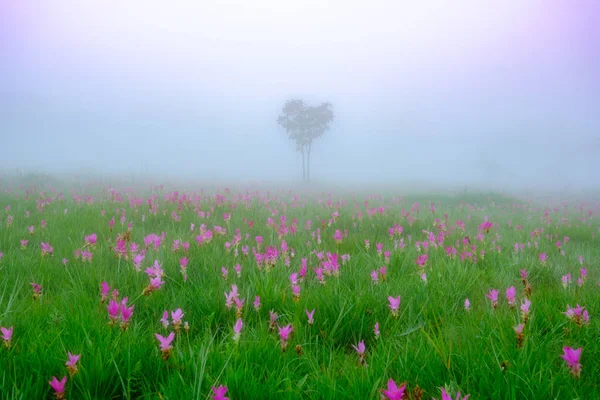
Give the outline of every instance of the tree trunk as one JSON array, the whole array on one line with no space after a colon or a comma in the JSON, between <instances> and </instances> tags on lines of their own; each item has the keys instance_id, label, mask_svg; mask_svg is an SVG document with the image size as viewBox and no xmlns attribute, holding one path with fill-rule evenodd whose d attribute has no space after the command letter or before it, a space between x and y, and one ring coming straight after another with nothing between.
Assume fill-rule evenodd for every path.
<instances>
[{"instance_id":1,"label":"tree trunk","mask_svg":"<svg viewBox=\"0 0 600 400\"><path fill-rule=\"evenodd\" d=\"M307 182L310 182L310 157L312 142L311 140L308 144L307 155L307 173L306 171Z\"/></svg>"},{"instance_id":2,"label":"tree trunk","mask_svg":"<svg viewBox=\"0 0 600 400\"><path fill-rule=\"evenodd\" d=\"M303 145L301 149L302 159L302 168L303 178L302 176L303 182L306 181L306 177L305 160L305 156L304 147Z\"/></svg>"}]
</instances>

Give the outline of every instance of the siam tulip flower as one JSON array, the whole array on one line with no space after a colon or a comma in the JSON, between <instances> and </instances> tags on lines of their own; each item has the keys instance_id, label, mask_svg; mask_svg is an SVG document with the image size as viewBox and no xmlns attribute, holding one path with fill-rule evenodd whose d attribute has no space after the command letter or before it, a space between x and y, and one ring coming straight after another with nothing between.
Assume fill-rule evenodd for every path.
<instances>
[{"instance_id":1,"label":"siam tulip flower","mask_svg":"<svg viewBox=\"0 0 600 400\"><path fill-rule=\"evenodd\" d=\"M134 266L137 272L141 271L141 264L144 259L144 255L140 254L136 254L133 258Z\"/></svg>"},{"instance_id":2,"label":"siam tulip flower","mask_svg":"<svg viewBox=\"0 0 600 400\"><path fill-rule=\"evenodd\" d=\"M446 389L442 387L441 390L442 396L441 400L453 400L451 396L444 390ZM469 400L467 399L471 396L469 395L467 395L463 397L461 397L461 395L460 390L457 394L456 399L454 400Z\"/></svg>"},{"instance_id":3,"label":"siam tulip flower","mask_svg":"<svg viewBox=\"0 0 600 400\"><path fill-rule=\"evenodd\" d=\"M65 387L67 380L67 376L64 376L60 381L55 377L53 376L51 381L49 381L50 386L51 386L55 393L54 394L57 400L61 400L65 399Z\"/></svg>"},{"instance_id":4,"label":"siam tulip flower","mask_svg":"<svg viewBox=\"0 0 600 400\"><path fill-rule=\"evenodd\" d=\"M386 280L387 271L387 267L384 265L379 268L379 273L381 276L383 282L387 281Z\"/></svg>"},{"instance_id":5,"label":"siam tulip flower","mask_svg":"<svg viewBox=\"0 0 600 400\"><path fill-rule=\"evenodd\" d=\"M296 302L298 302L299 301L301 288L299 285L292 285L293 296L293 300Z\"/></svg>"},{"instance_id":6,"label":"siam tulip flower","mask_svg":"<svg viewBox=\"0 0 600 400\"><path fill-rule=\"evenodd\" d=\"M579 327L589 324L589 314L587 310L586 310L578 304L574 309L567 305L567 310L564 314L566 315L568 319L575 321Z\"/></svg>"},{"instance_id":7,"label":"siam tulip flower","mask_svg":"<svg viewBox=\"0 0 600 400\"><path fill-rule=\"evenodd\" d=\"M35 300L41 296L42 292L42 286L36 283L33 283L32 281L31 285L33 289L33 299Z\"/></svg>"},{"instance_id":8,"label":"siam tulip flower","mask_svg":"<svg viewBox=\"0 0 600 400\"><path fill-rule=\"evenodd\" d=\"M40 244L41 246L42 256L51 255L52 255L54 249L53 248L49 243L41 242Z\"/></svg>"},{"instance_id":9,"label":"siam tulip flower","mask_svg":"<svg viewBox=\"0 0 600 400\"><path fill-rule=\"evenodd\" d=\"M31 237L34 233L35 229L33 225L28 227L29 234Z\"/></svg>"},{"instance_id":10,"label":"siam tulip flower","mask_svg":"<svg viewBox=\"0 0 600 400\"><path fill-rule=\"evenodd\" d=\"M13 331L13 326L9 327L11 328L0 327L0 331L2 335L1 337L3 341L5 346L10 349L12 341Z\"/></svg>"},{"instance_id":11,"label":"siam tulip flower","mask_svg":"<svg viewBox=\"0 0 600 400\"><path fill-rule=\"evenodd\" d=\"M166 338L164 337L159 334L155 334L155 336L159 341L162 357L165 361L169 358L170 354L170 350L172 349L171 343L173 340L175 336L175 332L171 332Z\"/></svg>"},{"instance_id":12,"label":"siam tulip flower","mask_svg":"<svg viewBox=\"0 0 600 400\"><path fill-rule=\"evenodd\" d=\"M75 355L69 352L68 351L68 356L69 360L65 363L69 372L71 378L77 373L78 369L77 364L81 356L82 355Z\"/></svg>"},{"instance_id":13,"label":"siam tulip flower","mask_svg":"<svg viewBox=\"0 0 600 400\"><path fill-rule=\"evenodd\" d=\"M587 269L583 268L580 268L580 272L581 278L580 278L583 284L586 281L587 277Z\"/></svg>"},{"instance_id":14,"label":"siam tulip flower","mask_svg":"<svg viewBox=\"0 0 600 400\"><path fill-rule=\"evenodd\" d=\"M403 400L406 388L406 384L404 384L399 388L393 379L389 379L387 383L387 390L381 389L384 396L389 400Z\"/></svg>"},{"instance_id":15,"label":"siam tulip flower","mask_svg":"<svg viewBox=\"0 0 600 400\"><path fill-rule=\"evenodd\" d=\"M108 297L109 291L110 293L110 288L107 282L105 281L101 283L101 302L104 303Z\"/></svg>"},{"instance_id":16,"label":"siam tulip flower","mask_svg":"<svg viewBox=\"0 0 600 400\"><path fill-rule=\"evenodd\" d=\"M253 305L254 307L257 312L259 311L261 307L260 296L256 296Z\"/></svg>"},{"instance_id":17,"label":"siam tulip flower","mask_svg":"<svg viewBox=\"0 0 600 400\"><path fill-rule=\"evenodd\" d=\"M85 246L95 246L97 241L97 237L96 233L92 233L91 235L87 236L86 235L84 239L85 241Z\"/></svg>"},{"instance_id":18,"label":"siam tulip flower","mask_svg":"<svg viewBox=\"0 0 600 400\"><path fill-rule=\"evenodd\" d=\"M390 252L389 250L384 252L384 260L385 264L389 264L390 262L391 254L391 250Z\"/></svg>"},{"instance_id":19,"label":"siam tulip flower","mask_svg":"<svg viewBox=\"0 0 600 400\"><path fill-rule=\"evenodd\" d=\"M523 321L525 323L527 323L529 319L529 317L531 302L530 300L526 298L522 303L520 307L522 315Z\"/></svg>"},{"instance_id":20,"label":"siam tulip flower","mask_svg":"<svg viewBox=\"0 0 600 400\"><path fill-rule=\"evenodd\" d=\"M582 365L579 363L582 349L583 348L575 349L565 346L563 349L564 354L560 357L566 361L568 365L571 370L571 372L575 377L579 377L581 371Z\"/></svg>"},{"instance_id":21,"label":"siam tulip flower","mask_svg":"<svg viewBox=\"0 0 600 400\"><path fill-rule=\"evenodd\" d=\"M354 345L351 346L356 350L357 354L358 352L359 360L360 364L363 365L365 364L365 356L366 346L365 348L364 340L361 340L356 346Z\"/></svg>"},{"instance_id":22,"label":"siam tulip flower","mask_svg":"<svg viewBox=\"0 0 600 400\"><path fill-rule=\"evenodd\" d=\"M26 249L28 244L28 240L21 240L20 243L21 245L21 249L24 250Z\"/></svg>"},{"instance_id":23,"label":"siam tulip flower","mask_svg":"<svg viewBox=\"0 0 600 400\"><path fill-rule=\"evenodd\" d=\"M469 298L465 299L464 304L464 308L466 311L470 311L471 309L471 305L469 299L467 299Z\"/></svg>"},{"instance_id":24,"label":"siam tulip flower","mask_svg":"<svg viewBox=\"0 0 600 400\"><path fill-rule=\"evenodd\" d=\"M582 264L583 266L584 260L584 259L582 255L579 255L578 260L581 266Z\"/></svg>"},{"instance_id":25,"label":"siam tulip flower","mask_svg":"<svg viewBox=\"0 0 600 400\"><path fill-rule=\"evenodd\" d=\"M547 254L545 253L541 253L539 256L540 262L543 264L541 265L545 265L548 259Z\"/></svg>"},{"instance_id":26,"label":"siam tulip flower","mask_svg":"<svg viewBox=\"0 0 600 400\"><path fill-rule=\"evenodd\" d=\"M241 317L245 298L240 300L237 296L233 300L236 306L236 315L239 319Z\"/></svg>"},{"instance_id":27,"label":"siam tulip flower","mask_svg":"<svg viewBox=\"0 0 600 400\"><path fill-rule=\"evenodd\" d=\"M566 289L571 282L571 274L567 274L567 275L562 276L561 280L562 282L563 288L565 288Z\"/></svg>"},{"instance_id":28,"label":"siam tulip flower","mask_svg":"<svg viewBox=\"0 0 600 400\"><path fill-rule=\"evenodd\" d=\"M211 387L213 394L212 399L215 400L229 400L229 398L225 396L225 395L227 391L227 387L221 385L217 388L213 387Z\"/></svg>"},{"instance_id":29,"label":"siam tulip flower","mask_svg":"<svg viewBox=\"0 0 600 400\"><path fill-rule=\"evenodd\" d=\"M270 315L269 327L271 332L273 331L276 324L276 321L278 317L278 315L275 311L271 310L270 311L269 313Z\"/></svg>"},{"instance_id":30,"label":"siam tulip flower","mask_svg":"<svg viewBox=\"0 0 600 400\"><path fill-rule=\"evenodd\" d=\"M109 316L109 325L111 326L115 324L121 312L121 304L115 300L111 299L108 306L107 305L107 309Z\"/></svg>"},{"instance_id":31,"label":"siam tulip flower","mask_svg":"<svg viewBox=\"0 0 600 400\"><path fill-rule=\"evenodd\" d=\"M379 340L380 334L379 324L377 321L374 326L374 331L376 341L378 338Z\"/></svg>"},{"instance_id":32,"label":"siam tulip flower","mask_svg":"<svg viewBox=\"0 0 600 400\"><path fill-rule=\"evenodd\" d=\"M336 242L336 243L341 244L343 239L343 237L341 232L338 228L335 232L333 237Z\"/></svg>"},{"instance_id":33,"label":"siam tulip flower","mask_svg":"<svg viewBox=\"0 0 600 400\"><path fill-rule=\"evenodd\" d=\"M308 324L312 326L314 323L314 319L313 319L315 311L314 309L311 311L305 310L305 312L307 316L308 320Z\"/></svg>"},{"instance_id":34,"label":"siam tulip flower","mask_svg":"<svg viewBox=\"0 0 600 400\"><path fill-rule=\"evenodd\" d=\"M400 303L401 298L399 296L395 298L391 296L388 296L389 306L392 314L396 319L398 316L398 311Z\"/></svg>"},{"instance_id":35,"label":"siam tulip flower","mask_svg":"<svg viewBox=\"0 0 600 400\"><path fill-rule=\"evenodd\" d=\"M172 319L172 323L176 332L178 333L180 331L180 327L182 322L182 317L185 315L179 307L176 311L172 311L171 314Z\"/></svg>"},{"instance_id":36,"label":"siam tulip flower","mask_svg":"<svg viewBox=\"0 0 600 400\"><path fill-rule=\"evenodd\" d=\"M68 262L68 259L64 258L62 260L63 265L64 265L66 266Z\"/></svg>"},{"instance_id":37,"label":"siam tulip flower","mask_svg":"<svg viewBox=\"0 0 600 400\"><path fill-rule=\"evenodd\" d=\"M225 280L226 280L228 275L228 271L226 267L223 266L221 269L222 275L222 279Z\"/></svg>"},{"instance_id":38,"label":"siam tulip flower","mask_svg":"<svg viewBox=\"0 0 600 400\"><path fill-rule=\"evenodd\" d=\"M365 240L365 246L366 250L369 250L370 246L370 244L369 240Z\"/></svg>"},{"instance_id":39,"label":"siam tulip flower","mask_svg":"<svg viewBox=\"0 0 600 400\"><path fill-rule=\"evenodd\" d=\"M240 264L236 264L234 267L235 273L236 271L236 275L239 279L241 277L241 273L242 267Z\"/></svg>"},{"instance_id":40,"label":"siam tulip flower","mask_svg":"<svg viewBox=\"0 0 600 400\"><path fill-rule=\"evenodd\" d=\"M424 268L425 267L428 260L428 255L426 254L421 254L423 255L419 255L416 261L416 263L420 269Z\"/></svg>"},{"instance_id":41,"label":"siam tulip flower","mask_svg":"<svg viewBox=\"0 0 600 400\"><path fill-rule=\"evenodd\" d=\"M426 273L422 273L418 276L420 276L420 279L424 282L422 283L427 283L427 277Z\"/></svg>"},{"instance_id":42,"label":"siam tulip flower","mask_svg":"<svg viewBox=\"0 0 600 400\"><path fill-rule=\"evenodd\" d=\"M371 275L370 273L372 281L374 284L378 284L379 280L379 275L377 270L372 270Z\"/></svg>"},{"instance_id":43,"label":"siam tulip flower","mask_svg":"<svg viewBox=\"0 0 600 400\"><path fill-rule=\"evenodd\" d=\"M506 298L511 309L513 309L515 307L516 301L516 289L513 285L506 290Z\"/></svg>"},{"instance_id":44,"label":"siam tulip flower","mask_svg":"<svg viewBox=\"0 0 600 400\"><path fill-rule=\"evenodd\" d=\"M513 328L516 334L517 340L517 348L521 348L524 341L524 339L523 330L525 325L522 323L515 326Z\"/></svg>"},{"instance_id":45,"label":"siam tulip flower","mask_svg":"<svg viewBox=\"0 0 600 400\"><path fill-rule=\"evenodd\" d=\"M492 306L494 309L497 308L498 304L498 297L499 291L495 289L491 289L485 296L489 298L491 301Z\"/></svg>"},{"instance_id":46,"label":"siam tulip flower","mask_svg":"<svg viewBox=\"0 0 600 400\"><path fill-rule=\"evenodd\" d=\"M289 338L289 335L293 332L293 328L291 324L286 325L288 326L282 327L278 326L281 343L282 351L286 351L287 346Z\"/></svg>"},{"instance_id":47,"label":"siam tulip flower","mask_svg":"<svg viewBox=\"0 0 600 400\"><path fill-rule=\"evenodd\" d=\"M233 335L233 340L236 344L238 343L241 336L241 331L243 327L243 323L241 318L238 318L235 325L234 324L233 330L234 334Z\"/></svg>"},{"instance_id":48,"label":"siam tulip flower","mask_svg":"<svg viewBox=\"0 0 600 400\"><path fill-rule=\"evenodd\" d=\"M126 306L126 298L122 301L121 306L121 328L125 331L129 327L130 319L133 313L134 309L135 306L133 304L130 308Z\"/></svg>"},{"instance_id":49,"label":"siam tulip flower","mask_svg":"<svg viewBox=\"0 0 600 400\"><path fill-rule=\"evenodd\" d=\"M163 315L160 321L165 329L167 329L170 324L169 321L169 313L166 309L163 313Z\"/></svg>"},{"instance_id":50,"label":"siam tulip flower","mask_svg":"<svg viewBox=\"0 0 600 400\"><path fill-rule=\"evenodd\" d=\"M41 224L41 228L44 229L46 229L47 224L45 220L42 220L40 224Z\"/></svg>"}]
</instances>

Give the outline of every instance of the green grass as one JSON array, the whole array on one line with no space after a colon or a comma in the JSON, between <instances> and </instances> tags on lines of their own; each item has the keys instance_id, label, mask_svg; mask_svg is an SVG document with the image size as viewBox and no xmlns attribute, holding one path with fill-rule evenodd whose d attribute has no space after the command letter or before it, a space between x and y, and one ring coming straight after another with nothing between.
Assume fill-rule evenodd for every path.
<instances>
[{"instance_id":1,"label":"green grass","mask_svg":"<svg viewBox=\"0 0 600 400\"><path fill-rule=\"evenodd\" d=\"M109 191L93 190L94 204L76 204L67 194L63 200L49 188L42 195L55 198L39 212L40 190L32 190L28 199L16 185L11 193L0 193L0 314L0 327L15 326L11 348L0 347L0 399L52 398L49 379L66 375L67 351L81 355L78 373L67 381L67 399L211 399L211 386L226 385L230 399L379 399L388 379L424 390L423 398L440 397L440 387L470 395L472 399L598 398L600 369L598 307L600 299L597 213L587 217L588 206L570 205L566 217L548 208L551 223L544 222L544 207L493 194L397 196L393 194L378 197L365 193L336 195L282 191L249 192L247 204L244 191L219 192L226 200L219 204L213 193L187 192L191 201L180 204L164 200L165 192L157 191L158 214L153 216L145 201L152 193L120 191L124 202L111 201ZM428 240L423 230L437 231L433 220L448 213L448 228L460 219L466 223L466 233L479 252L486 251L476 262L447 257L444 247L454 246L464 233L454 229L439 248L429 247L426 285L417 274L415 241ZM117 235L128 230L118 222L124 208L127 222L132 224L131 240L142 246L146 234L166 232L166 239L157 251L149 249L138 273L130 260L116 258L113 248ZM514 284L519 303L524 297L519 269L527 268L533 290L530 322L526 324L524 347L517 349L513 327L522 320L517 309L509 309L503 292ZM128 330L109 326L106 305L100 302L100 283L105 281L136 306ZM254 247L257 234L264 237L263 247L286 243L296 251L287 268L281 255L273 270L259 269L251 251L249 257L242 256L241 245ZM169 360L163 361L154 333L168 334L159 321L164 310L182 309L191 330L177 334ZM318 283L312 270L320 264L316 252L350 254L350 261L340 266L340 276L326 276L326 285ZM244 324L239 345L231 340L236 311L225 307L225 295L235 283L245 301L242 317ZM149 279L143 271L156 259L162 264L166 274L164 287L148 296L140 296ZM294 329L287 352L282 352L277 332L269 332L269 310L277 311L280 325L291 323ZM575 379L560 356L563 346L583 347L581 376ZM227 234L199 247L195 240L200 224L225 226ZM298 302L293 301L289 275L300 270L301 258L308 258L308 272ZM373 284L369 273L385 264L375 249L376 242L392 252L385 282ZM174 239L190 242L188 280L184 282L178 266L183 251L172 252ZM590 312L590 324L579 328L562 313L579 303ZM74 251L84 246L84 235L98 234L91 264L74 258ZM277 226L284 214L288 228L297 219L296 233L280 237L266 222L272 216ZM396 223L402 226L405 249L395 249L387 230ZM485 215L496 225L482 242L475 239ZM232 238L239 227L242 237L238 258L224 247ZM387 296L402 296L398 319L390 315ZM352 345L365 340L367 366L361 366ZM500 305L494 311L485 295L492 287L500 290ZM578 287L580 254L589 275L583 287ZM363 202L369 199L369 207L386 206L385 214L368 216ZM39 242L51 242L55 254L42 257ZM411 214L412 224L401 214L419 201L421 212ZM43 295L34 301L30 281L43 285ZM554 243L565 236L571 237L561 257ZM340 245L332 239L336 229L349 232ZM545 228L536 247L530 233L536 228ZM574 282L564 290L561 276L571 272ZM308 325L305 310L315 309L315 325ZM532 243L521 252L513 252L513 243ZM144 199L140 207L131 207L127 197ZM251 304L259 294L263 306L257 313ZM538 262L541 251L550 255L546 266ZM330 227L327 222L335 210L341 215ZM375 322L380 323L381 337L376 339L373 330ZM467 313L462 304L469 297L473 308ZM241 277L237 278L232 266L242 264ZM199 219L198 211L212 211L209 218ZM221 277L222 265L229 269L227 280ZM109 231L109 220L115 215L115 230ZM232 213L231 221L223 222L222 213ZM322 243L311 234L319 227ZM25 250L19 246L22 239L30 240ZM182 219L178 223L170 216L175 211ZM429 209L430 200L436 204L435 215ZM35 226L35 233L29 237L27 226ZM310 231L304 228L307 219L313 221ZM245 222L246 218L255 221L251 230Z\"/></svg>"}]
</instances>

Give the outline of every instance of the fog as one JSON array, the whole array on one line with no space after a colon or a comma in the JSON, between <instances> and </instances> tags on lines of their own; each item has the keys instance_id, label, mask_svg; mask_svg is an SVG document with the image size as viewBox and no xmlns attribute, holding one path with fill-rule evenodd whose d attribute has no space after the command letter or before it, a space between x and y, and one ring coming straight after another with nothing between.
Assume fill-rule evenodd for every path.
<instances>
[{"instance_id":1,"label":"fog","mask_svg":"<svg viewBox=\"0 0 600 400\"><path fill-rule=\"evenodd\" d=\"M6 0L0 4L0 167L5 173L24 172L115 174L206 181L299 182L302 178L300 154L276 121L286 100L300 97L313 105L330 100L336 118L327 133L314 143L311 158L311 178L316 184L462 185L549 190L587 190L600 188L600 3L594 0L402 1L284 1L280 0L224 1Z\"/></svg>"}]
</instances>

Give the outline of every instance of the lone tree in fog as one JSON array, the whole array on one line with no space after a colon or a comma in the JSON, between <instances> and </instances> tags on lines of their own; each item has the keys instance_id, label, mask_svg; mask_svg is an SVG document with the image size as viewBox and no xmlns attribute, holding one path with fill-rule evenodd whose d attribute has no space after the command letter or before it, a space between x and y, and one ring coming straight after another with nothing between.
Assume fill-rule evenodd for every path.
<instances>
[{"instance_id":1,"label":"lone tree in fog","mask_svg":"<svg viewBox=\"0 0 600 400\"><path fill-rule=\"evenodd\" d=\"M317 106L309 106L305 101L298 99L293 99L286 102L282 110L282 114L278 118L278 124L285 128L289 138L295 141L297 151L301 152L302 156L303 181L310 181L310 156L312 148L312 142L323 135L329 128L334 118L331 103L327 102L321 104Z\"/></svg>"}]
</instances>

